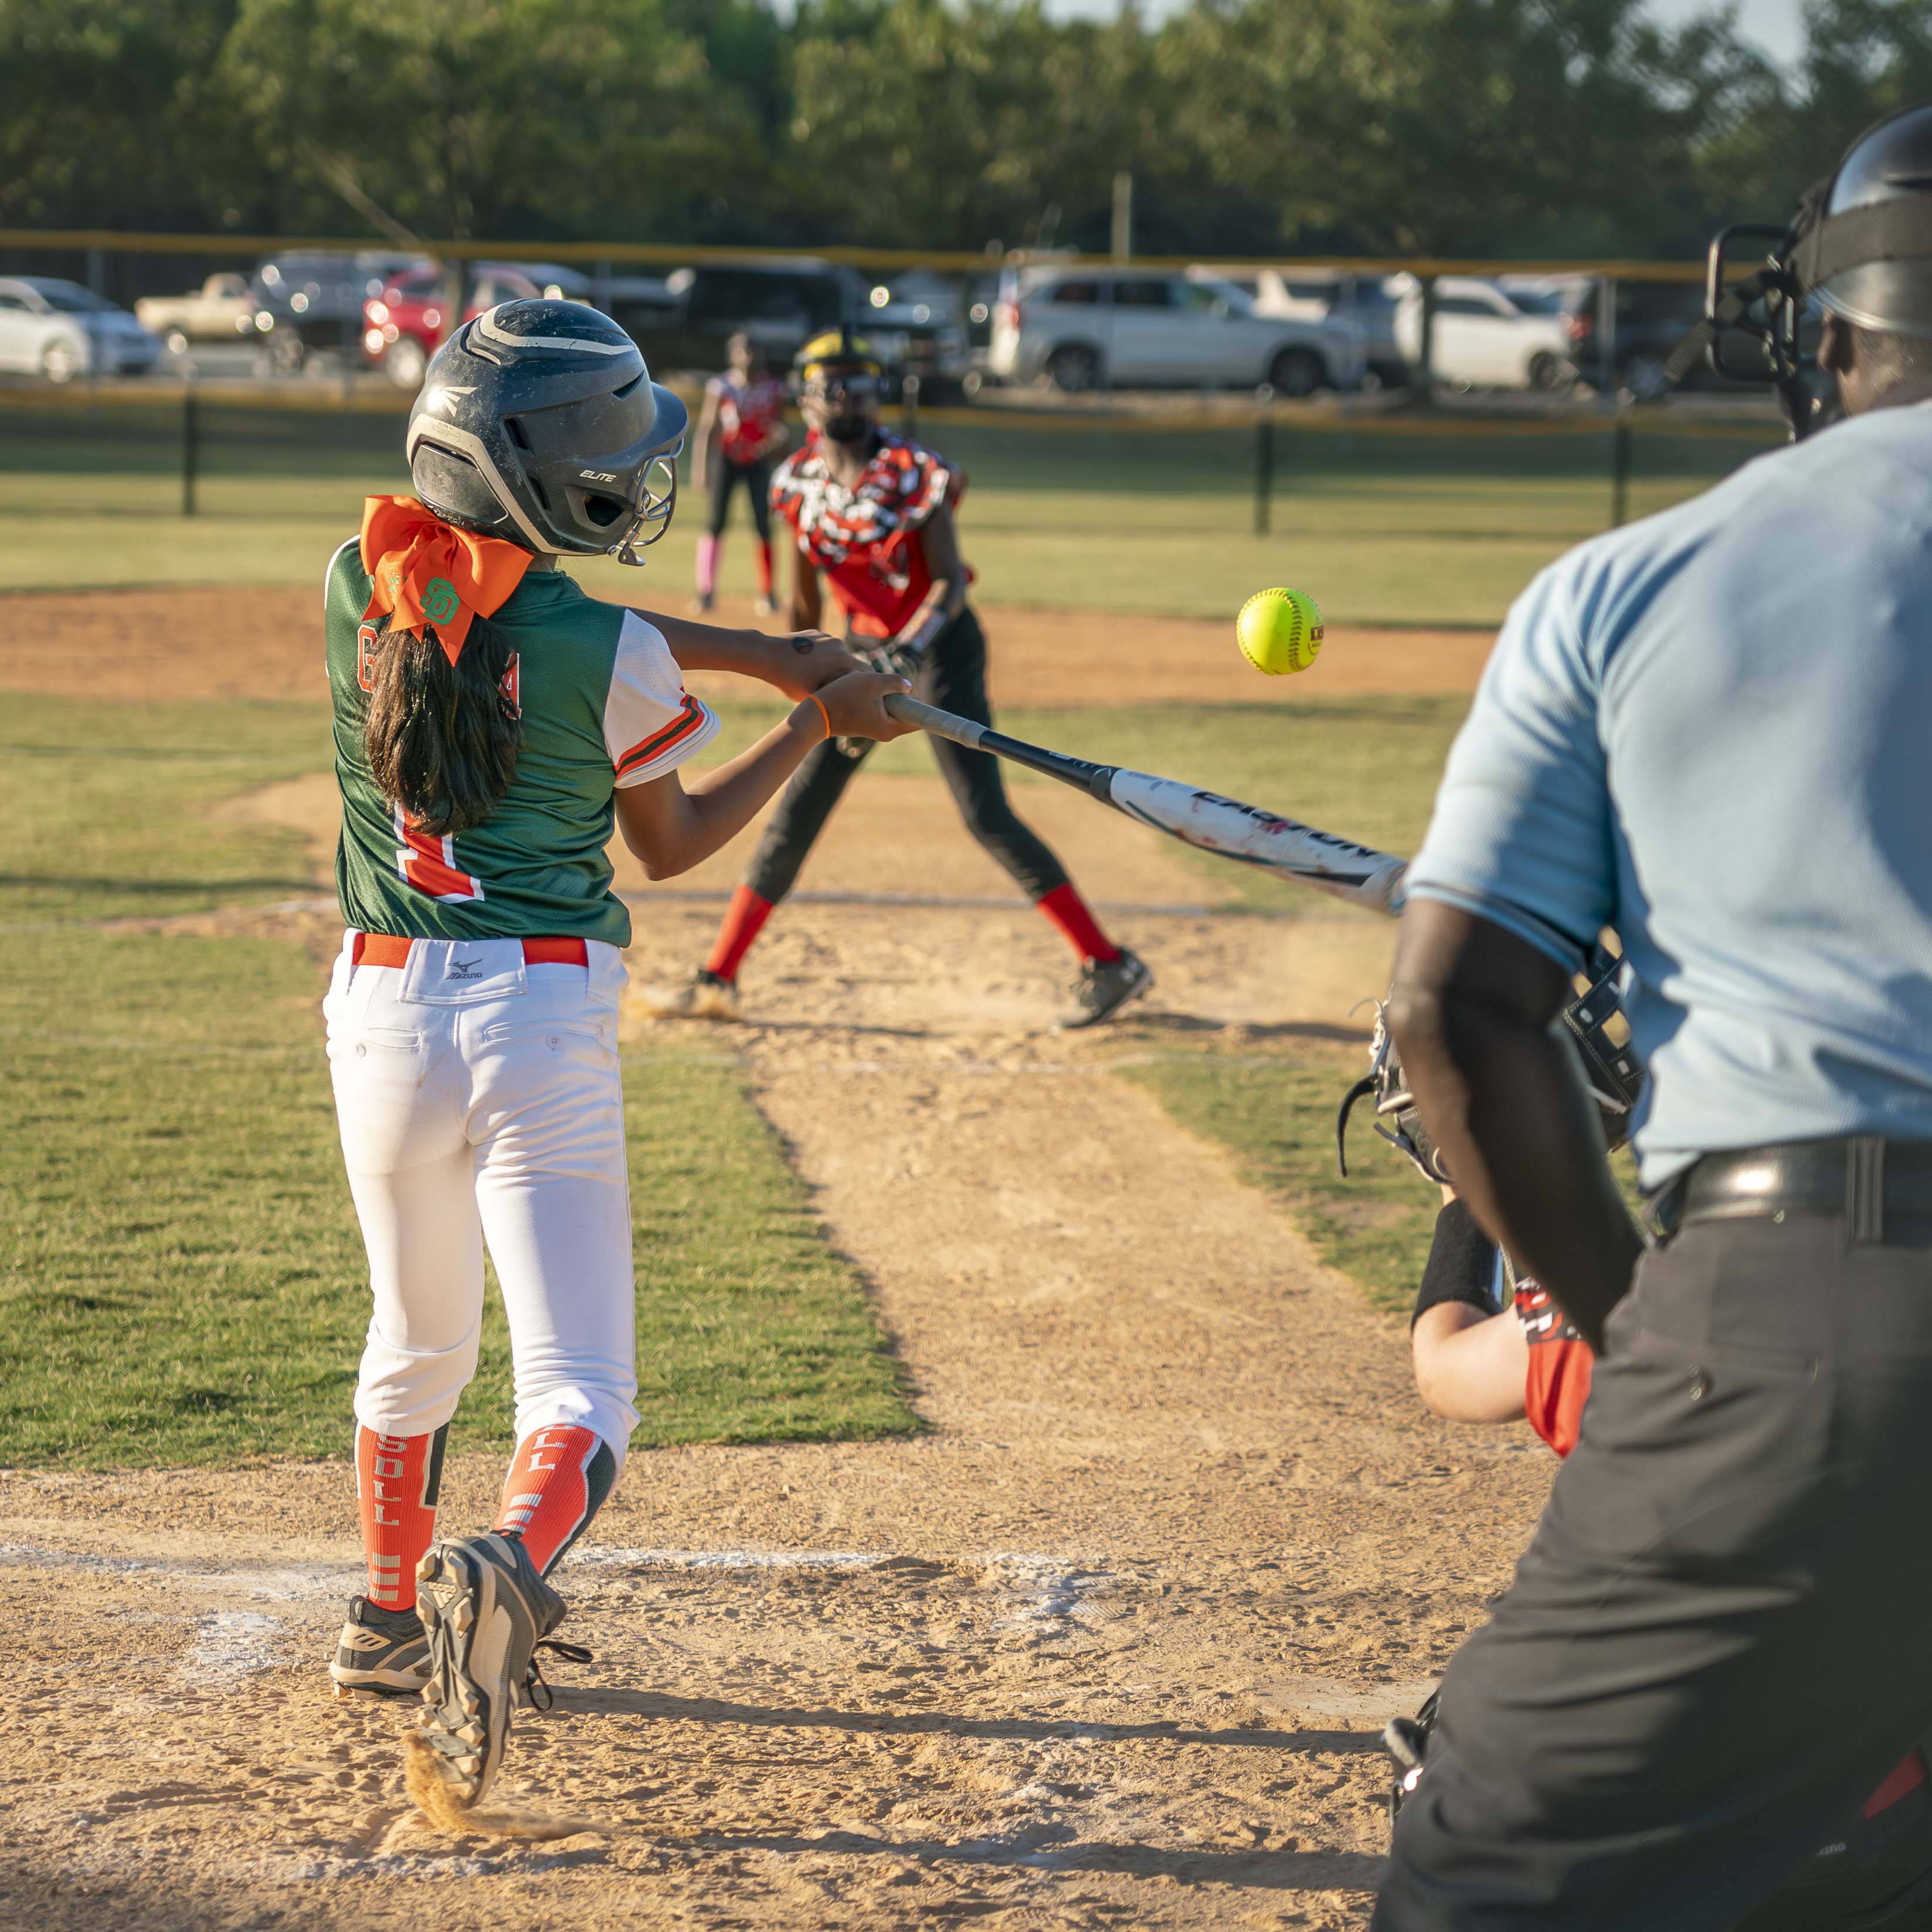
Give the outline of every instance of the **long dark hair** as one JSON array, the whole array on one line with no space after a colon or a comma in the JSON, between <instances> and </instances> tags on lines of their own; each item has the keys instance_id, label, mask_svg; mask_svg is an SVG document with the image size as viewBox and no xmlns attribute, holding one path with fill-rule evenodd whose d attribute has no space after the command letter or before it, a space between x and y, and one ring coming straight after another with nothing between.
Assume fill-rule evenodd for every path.
<instances>
[{"instance_id":1,"label":"long dark hair","mask_svg":"<svg viewBox=\"0 0 1932 1932\"><path fill-rule=\"evenodd\" d=\"M379 628L364 740L372 776L385 796L401 806L415 825L437 837L471 829L488 819L514 779L524 737L520 719L508 682L514 652L506 631L476 616L456 665L452 666L433 626L425 626L421 635L389 630L386 616Z\"/></svg>"}]
</instances>

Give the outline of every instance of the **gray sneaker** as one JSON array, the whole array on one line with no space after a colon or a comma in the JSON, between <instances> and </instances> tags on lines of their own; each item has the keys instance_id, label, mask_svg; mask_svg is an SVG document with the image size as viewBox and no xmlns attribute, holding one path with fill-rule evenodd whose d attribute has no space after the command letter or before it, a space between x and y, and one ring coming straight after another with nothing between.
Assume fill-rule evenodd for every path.
<instances>
[{"instance_id":1,"label":"gray sneaker","mask_svg":"<svg viewBox=\"0 0 1932 1932\"><path fill-rule=\"evenodd\" d=\"M359 1595L352 1598L329 1670L338 1697L353 1693L387 1696L419 1695L429 1678L429 1640L416 1610L389 1610Z\"/></svg>"},{"instance_id":2,"label":"gray sneaker","mask_svg":"<svg viewBox=\"0 0 1932 1932\"><path fill-rule=\"evenodd\" d=\"M1123 948L1115 959L1106 963L1089 959L1084 964L1074 994L1074 1010L1057 1022L1057 1030L1075 1030L1098 1024L1110 1018L1127 1002L1145 992L1153 984L1152 972L1134 953Z\"/></svg>"},{"instance_id":3,"label":"gray sneaker","mask_svg":"<svg viewBox=\"0 0 1932 1932\"><path fill-rule=\"evenodd\" d=\"M500 1766L518 1696L541 1682L534 1662L536 1650L566 1614L563 1601L537 1574L520 1540L493 1533L434 1544L418 1568L419 1608L428 1634L428 1678L421 1694L428 1710L418 1736L442 1760L438 1768L459 1807L472 1806L488 1792Z\"/></svg>"}]
</instances>

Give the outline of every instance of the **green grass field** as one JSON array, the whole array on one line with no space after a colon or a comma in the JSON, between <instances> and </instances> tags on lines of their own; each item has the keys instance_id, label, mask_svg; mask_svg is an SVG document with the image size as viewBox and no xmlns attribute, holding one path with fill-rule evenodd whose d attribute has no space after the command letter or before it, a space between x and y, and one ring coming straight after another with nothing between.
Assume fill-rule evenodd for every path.
<instances>
[{"instance_id":1,"label":"green grass field","mask_svg":"<svg viewBox=\"0 0 1932 1932\"><path fill-rule=\"evenodd\" d=\"M1311 592L1333 620L1360 623L1494 626L1528 577L1571 544L1606 526L1610 512L1609 428L1454 423L1351 428L1316 419L1277 431L1270 533L1254 535L1252 429L1054 427L947 418L922 432L970 473L962 530L987 601L1213 616L1228 615L1252 587L1290 581ZM104 402L94 412L12 392L0 398L0 511L16 538L0 556L0 591L152 584L309 582L320 558L357 526L364 494L405 488L399 416L203 406L198 514L182 515L179 406ZM1645 416L1634 438L1630 511L1640 516L1696 493L1772 442L1772 430L1673 424ZM689 582L698 520L688 506L650 562L681 594ZM725 588L749 592L750 546L741 536L726 546ZM586 574L631 587L631 574L600 562Z\"/></svg>"},{"instance_id":2,"label":"green grass field","mask_svg":"<svg viewBox=\"0 0 1932 1932\"><path fill-rule=\"evenodd\" d=\"M322 714L302 704L108 706L14 694L0 744L0 805L13 831L0 887L11 969L0 988L0 1036L16 1112L0 1164L0 1463L122 1466L339 1453L366 1309L360 1244L340 1172L319 1026L316 962L293 942L144 930L147 922L267 904L316 889L296 837L224 818L224 801L326 762ZM874 1434L910 1426L892 1362L850 1269L820 1241L796 1179L730 1060L680 1052L626 1055L643 1352L642 1443ZM1293 712L1235 707L1014 714L1016 730L1262 799L1402 851L1420 836L1436 769L1462 708L1454 699L1330 700ZM1328 1119L1358 1054L1318 1041L1130 1054L1129 1066L1190 1129L1228 1144L1247 1174L1294 1210L1328 1257L1372 1288L1411 1279L1427 1228L1423 1191L1365 1145L1364 1185L1336 1184L1328 1165ZM507 1346L493 1300L478 1384L459 1420L458 1442L496 1440L507 1406ZM1204 896L1235 908L1301 912L1327 903L1195 854ZM771 706L730 706L724 752L764 728ZM876 754L880 770L928 769L923 744L909 740Z\"/></svg>"},{"instance_id":3,"label":"green grass field","mask_svg":"<svg viewBox=\"0 0 1932 1932\"><path fill-rule=\"evenodd\" d=\"M11 833L0 894L10 970L0 985L0 1035L14 1113L0 1154L0 1463L120 1466L340 1454L367 1307L362 1255L340 1165L320 1028L316 964L294 943L115 929L116 923L259 904L314 889L294 836L223 823L214 808L260 783L317 768L327 755L322 714L304 705L101 706L14 694L0 736L0 802ZM824 1245L796 1178L733 1064L713 1057L630 1052L626 1063L640 1331L640 1443L880 1434L913 1427L891 1358L852 1269ZM458 1420L458 1442L500 1442L508 1414L507 1344L493 1296L479 1379Z\"/></svg>"},{"instance_id":4,"label":"green grass field","mask_svg":"<svg viewBox=\"0 0 1932 1932\"><path fill-rule=\"evenodd\" d=\"M319 1029L316 963L292 942L127 930L123 923L269 903L316 886L296 838L223 818L223 801L320 766L327 752L319 712L304 705L104 706L14 696L0 739L0 794L13 833L0 868L0 920L14 952L0 1017L16 1115L0 1152L0 1462L119 1466L339 1453L366 1308L360 1246L340 1170ZM1606 520L1604 436L1284 434L1272 537L1250 535L1249 431L1141 432L944 424L932 435L973 473L964 527L991 599L1222 614L1254 584L1288 579L1357 622L1492 623L1534 568ZM879 1433L913 1426L860 1283L808 1219L802 1188L728 1059L627 1054L644 1382L641 1443ZM166 411L46 412L0 406L0 507L16 538L0 556L0 590L172 582L308 583L370 490L402 488L397 417L210 412L197 516L180 514L178 419ZM1292 707L1205 706L1005 713L1007 728L1071 751L1196 781L1399 853L1414 850L1463 700L1414 697L1312 700ZM1360 1050L1300 1038L1185 1043L1123 1036L1120 1069L1292 1210L1322 1254L1391 1308L1412 1292L1435 1204L1405 1165L1363 1129L1357 1181L1334 1174L1331 1120ZM1640 434L1632 501L1639 512L1691 494L1760 446L1749 436ZM1190 853L1204 903L1294 916L1331 907L1263 876ZM506 1401L507 1348L493 1307L479 1384L459 1424L460 1441L500 1438ZM764 728L776 706L730 705L722 755ZM691 559L688 518L652 563L681 591ZM914 739L874 754L879 771L930 770L930 752ZM737 541L728 568L748 584L748 544Z\"/></svg>"}]
</instances>

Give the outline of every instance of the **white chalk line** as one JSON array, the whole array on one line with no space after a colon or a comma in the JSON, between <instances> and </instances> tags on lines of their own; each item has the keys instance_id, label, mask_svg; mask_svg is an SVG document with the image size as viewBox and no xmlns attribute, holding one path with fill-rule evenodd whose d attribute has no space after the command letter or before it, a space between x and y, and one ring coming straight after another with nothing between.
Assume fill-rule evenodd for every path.
<instances>
[{"instance_id":1,"label":"white chalk line","mask_svg":"<svg viewBox=\"0 0 1932 1932\"><path fill-rule=\"evenodd\" d=\"M273 1600L296 1601L345 1594L360 1583L364 1571L359 1559L299 1568L284 1565L214 1570L184 1560L68 1550L34 1544L0 1543L0 1564L28 1568L76 1570L107 1576L164 1575L184 1586L242 1592ZM851 1571L870 1568L890 1560L890 1552L732 1549L709 1550L591 1545L571 1552L566 1567L597 1569L797 1569Z\"/></svg>"},{"instance_id":2,"label":"white chalk line","mask_svg":"<svg viewBox=\"0 0 1932 1932\"><path fill-rule=\"evenodd\" d=\"M345 1594L361 1582L364 1573L360 1561L332 1562L304 1568L284 1564L214 1570L184 1560L69 1550L36 1544L0 1543L0 1565L118 1576L164 1576L186 1588L248 1594L259 1600L295 1603ZM564 1559L566 1570L812 1570L850 1574L874 1569L894 1560L895 1552L878 1550L730 1548L715 1550L592 1544L574 1550ZM1078 1616L1087 1597L1110 1587L1113 1580L1101 1571L1070 1565L1064 1559L1041 1552L994 1552L947 1568L977 1568L993 1586L1014 1591L1022 1598L1022 1618L1034 1620Z\"/></svg>"}]
</instances>

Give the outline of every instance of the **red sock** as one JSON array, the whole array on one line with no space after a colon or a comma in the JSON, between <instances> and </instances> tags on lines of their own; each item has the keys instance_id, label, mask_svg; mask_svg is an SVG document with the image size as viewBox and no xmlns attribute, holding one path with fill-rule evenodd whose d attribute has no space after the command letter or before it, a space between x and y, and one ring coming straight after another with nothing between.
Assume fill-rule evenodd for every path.
<instances>
[{"instance_id":1,"label":"red sock","mask_svg":"<svg viewBox=\"0 0 1932 1932\"><path fill-rule=\"evenodd\" d=\"M734 981L744 958L773 909L773 905L745 885L736 887L704 970L728 981Z\"/></svg>"},{"instance_id":2,"label":"red sock","mask_svg":"<svg viewBox=\"0 0 1932 1932\"><path fill-rule=\"evenodd\" d=\"M615 1478L615 1460L608 1445L592 1431L574 1426L541 1429L520 1443L506 1478L495 1529L520 1535L539 1573L547 1574L584 1529L609 1494Z\"/></svg>"},{"instance_id":3,"label":"red sock","mask_svg":"<svg viewBox=\"0 0 1932 1932\"><path fill-rule=\"evenodd\" d=\"M1109 940L1075 887L1066 882L1036 901L1037 908L1057 926L1083 960L1091 960L1106 964L1119 958L1120 950Z\"/></svg>"},{"instance_id":4,"label":"red sock","mask_svg":"<svg viewBox=\"0 0 1932 1932\"><path fill-rule=\"evenodd\" d=\"M756 570L760 595L769 601L772 593L773 567L772 547L769 541L760 540L757 544Z\"/></svg>"},{"instance_id":5,"label":"red sock","mask_svg":"<svg viewBox=\"0 0 1932 1932\"><path fill-rule=\"evenodd\" d=\"M382 1609L394 1611L412 1609L416 1604L416 1565L427 1552L432 1539L447 1425L432 1433L406 1436L382 1434L358 1424L356 1440L359 1516L368 1567L367 1597Z\"/></svg>"}]
</instances>

